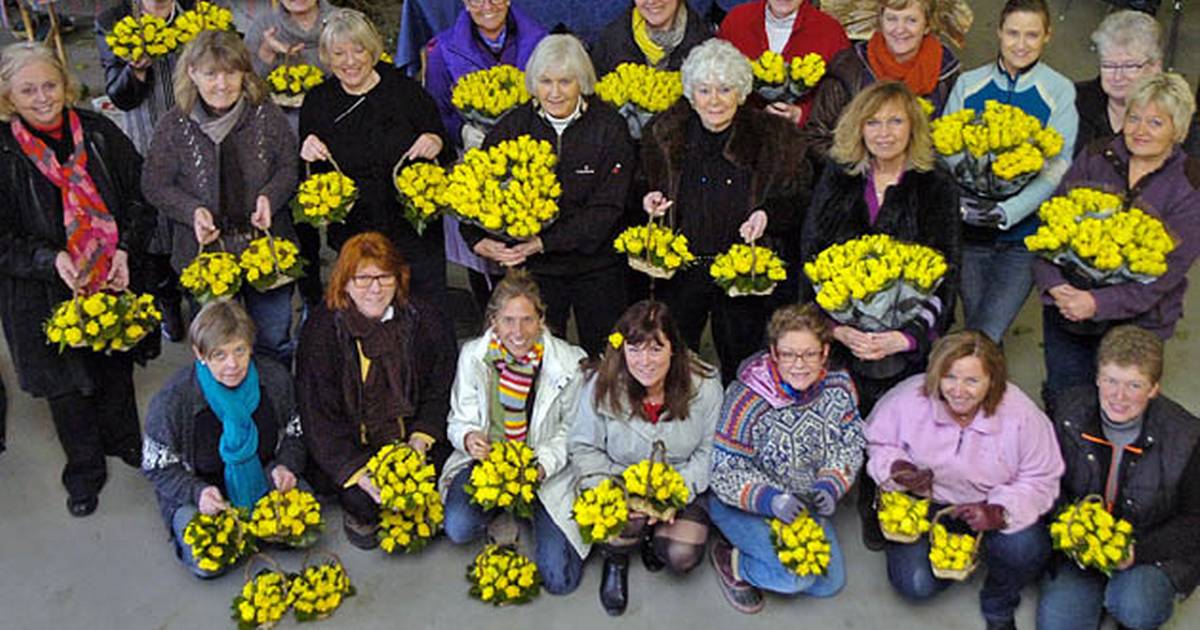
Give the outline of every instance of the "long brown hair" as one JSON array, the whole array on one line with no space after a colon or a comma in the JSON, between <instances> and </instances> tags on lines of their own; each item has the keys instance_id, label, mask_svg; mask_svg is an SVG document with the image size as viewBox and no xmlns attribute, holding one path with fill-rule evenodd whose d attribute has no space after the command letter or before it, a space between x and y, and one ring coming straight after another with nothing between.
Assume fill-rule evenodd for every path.
<instances>
[{"instance_id":1,"label":"long brown hair","mask_svg":"<svg viewBox=\"0 0 1200 630\"><path fill-rule=\"evenodd\" d=\"M664 405L669 412L667 419L681 420L688 418L690 403L695 394L692 375L712 376L713 370L690 351L666 305L652 300L642 300L629 307L620 318L614 328L623 338L623 344L639 344L649 341L667 341L671 347L671 359L665 382ZM598 408L604 407L619 416L627 408L646 420L641 403L646 395L646 388L631 376L623 351L608 345L601 360L591 362L587 368L596 377L593 405Z\"/></svg>"},{"instance_id":2,"label":"long brown hair","mask_svg":"<svg viewBox=\"0 0 1200 630\"><path fill-rule=\"evenodd\" d=\"M396 293L393 301L398 306L404 305L409 297L410 269L402 256L387 237L378 232L365 232L351 237L342 247L330 275L330 279L325 292L325 303L330 310L343 310L351 306L352 301L345 289L347 285L362 266L372 264L376 265L383 271L396 277Z\"/></svg>"}]
</instances>

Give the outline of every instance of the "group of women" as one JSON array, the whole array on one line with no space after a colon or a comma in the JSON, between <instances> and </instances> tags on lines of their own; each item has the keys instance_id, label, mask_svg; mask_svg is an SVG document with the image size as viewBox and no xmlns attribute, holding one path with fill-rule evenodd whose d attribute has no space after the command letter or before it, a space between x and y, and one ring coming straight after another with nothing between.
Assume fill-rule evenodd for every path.
<instances>
[{"instance_id":1,"label":"group of women","mask_svg":"<svg viewBox=\"0 0 1200 630\"><path fill-rule=\"evenodd\" d=\"M1200 434L1190 413L1159 395L1164 345L1181 317L1187 272L1200 250L1200 182L1183 147L1196 104L1184 80L1160 71L1157 23L1136 13L1115 12L1095 31L1100 78L1077 88L1040 59L1052 31L1043 0L1009 0L999 16L997 61L961 74L932 0L884 0L871 39L852 45L834 19L801 0L756 0L733 7L712 39L706 23L680 0L638 0L588 49L571 35L553 35L506 0L466 0L458 23L429 43L424 87L381 61L382 39L364 15L315 0L284 0L246 33L203 32L177 54L133 63L115 56L99 37L108 93L127 114L125 134L104 117L75 107L79 85L51 52L36 44L12 44L0 61L0 310L22 390L47 399L66 458L67 508L76 517L93 513L106 477L105 455L116 455L151 478L181 561L205 578L179 535L192 515L251 505L268 490L319 482L342 506L347 540L364 549L377 545L380 494L364 467L378 447L399 440L423 453L440 471L448 539L461 544L481 537L495 517L470 502L462 486L497 440L524 440L537 454L540 482L532 519L534 555L549 593L575 590L589 552L569 514L581 482L615 474L660 449L688 486L690 503L667 521L634 511L620 536L596 547L603 560L600 601L611 615L626 610L628 557L636 549L650 570L691 571L707 552L728 602L743 613L762 609L763 591L829 597L841 590L848 572L830 517L857 480L865 544L886 551L889 580L908 599L928 599L950 584L931 573L927 544L884 544L872 515L875 486L929 497L982 537L987 574L980 605L989 627L1009 628L1023 587L1042 580L1039 625L1092 628L1105 609L1126 627L1158 627L1200 579L1200 549L1190 533L1200 521ZM304 163L304 171L338 169L356 181L361 194L348 220L325 234L338 257L323 284L318 262L300 288L306 312L297 341L292 339L293 287L286 286L200 307L186 334L195 358L153 398L141 439L131 369L155 348L106 355L45 345L40 324L61 300L95 291L154 290L166 315L165 335L182 339L174 275L205 247L238 253L262 233L298 239L311 261L320 261L320 233L292 224L288 205ZM560 217L535 238L516 242L449 219L419 234L403 217L391 181L394 164L416 160L450 162L458 151L523 136L547 140L557 149ZM1103 185L1162 220L1178 240L1165 276L1145 284L1092 287L1033 257L1023 244L1043 199L1080 185ZM896 331L869 331L833 322L816 307L799 267L825 248L865 234L885 234L938 249L950 269L917 318ZM943 114L995 100L1014 104L1062 134L1066 146L1025 189L1006 199L986 199L962 190L936 160L920 96ZM1094 492L1136 528L1136 553L1109 579L1051 556L1044 520L1054 507ZM631 139L624 118L593 94L597 76L626 61L681 71L684 97ZM683 232L700 263L644 290L609 245L621 227L650 215ZM1035 281L1043 303L1047 415L1009 380L999 343ZM487 130L462 120L449 98L457 78L504 62L524 69L531 99ZM791 278L769 296L729 297L708 279L708 262L737 242L768 244L786 260ZM766 103L754 93L750 59L769 49L790 58L816 51L831 69L814 93L793 103ZM812 513L832 543L830 566L821 576L798 577L779 562L765 517L789 522ZM458 349L446 314L446 261L466 265L487 329ZM261 75L297 59L317 64L333 76L286 113L269 99ZM189 3L139 0L133 10L171 19ZM710 326L719 364L711 367L696 355L704 327ZM960 294L967 331L949 333ZM130 11L124 6L97 21L102 33ZM565 341L572 314L579 344Z\"/></svg>"}]
</instances>

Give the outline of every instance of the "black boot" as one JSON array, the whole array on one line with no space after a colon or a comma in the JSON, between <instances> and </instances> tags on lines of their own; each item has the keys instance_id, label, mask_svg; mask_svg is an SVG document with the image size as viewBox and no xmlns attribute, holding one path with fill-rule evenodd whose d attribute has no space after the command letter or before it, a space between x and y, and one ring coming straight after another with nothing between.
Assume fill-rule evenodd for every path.
<instances>
[{"instance_id":1,"label":"black boot","mask_svg":"<svg viewBox=\"0 0 1200 630\"><path fill-rule=\"evenodd\" d=\"M620 616L625 612L628 601L628 565L629 559L627 554L607 551L603 552L604 562L599 594L602 606L609 616Z\"/></svg>"},{"instance_id":2,"label":"black boot","mask_svg":"<svg viewBox=\"0 0 1200 630\"><path fill-rule=\"evenodd\" d=\"M162 332L167 339L172 342L178 342L184 339L186 332L183 321L180 301L178 298L168 299L159 298L163 318L162 321Z\"/></svg>"},{"instance_id":3,"label":"black boot","mask_svg":"<svg viewBox=\"0 0 1200 630\"><path fill-rule=\"evenodd\" d=\"M647 570L651 572L659 572L665 567L665 563L654 550L653 539L652 533L648 533L643 536L640 546L640 554L644 565ZM647 530L652 530L652 528L647 528Z\"/></svg>"}]
</instances>

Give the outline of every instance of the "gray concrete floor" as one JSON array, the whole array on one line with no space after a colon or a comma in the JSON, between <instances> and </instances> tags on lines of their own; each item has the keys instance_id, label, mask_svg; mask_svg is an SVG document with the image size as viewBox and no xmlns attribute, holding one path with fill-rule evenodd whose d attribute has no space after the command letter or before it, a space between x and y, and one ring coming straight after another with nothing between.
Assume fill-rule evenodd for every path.
<instances>
[{"instance_id":1,"label":"gray concrete floor","mask_svg":"<svg viewBox=\"0 0 1200 630\"><path fill-rule=\"evenodd\" d=\"M9 451L0 456L0 628L197 629L228 627L229 603L243 580L239 572L211 582L196 581L178 565L167 542L149 483L114 459L97 514L82 520L67 516L58 476L63 460L45 404L18 391L8 351L0 351L0 372L9 388ZM346 628L561 627L589 628L621 625L632 628L745 626L766 628L800 623L823 628L982 628L977 599L981 576L954 587L926 606L902 602L886 584L883 555L868 552L861 544L854 510L842 508L836 522L849 567L846 591L830 600L772 598L761 615L744 618L725 604L707 562L686 578L647 574L635 561L630 576L631 606L620 622L609 621L598 604L599 561L589 562L580 591L565 597L543 596L532 605L500 611L467 599L463 570L476 550L440 541L416 557L394 557L355 550L345 541L336 507L325 508L329 527L320 545L341 555L359 592L325 626ZM1059 21L1046 59L1075 80L1094 75L1095 59L1086 37L1108 8L1095 0L1075 0L1065 21ZM1189 370L1200 368L1200 352L1191 336L1200 298L1193 289L1185 318L1169 347L1164 391L1194 411L1200 411L1200 390L1193 388ZM1030 299L1005 343L1014 380L1027 392L1035 393L1042 377L1039 311ZM972 39L962 56L968 69L992 58L998 0L975 3L978 16ZM170 373L189 360L182 344L168 344L161 358L135 374L141 410ZM1200 22L1191 14L1184 19L1176 66L1194 82L1200 66ZM90 37L79 33L69 39L73 65L94 93L102 86ZM1169 628L1200 628L1200 606L1189 600L1179 607ZM1032 629L1035 592L1029 591L1017 615L1019 626ZM292 571L303 561L300 553L275 554ZM89 4L73 0L81 15L92 13ZM1170 6L1159 10L1165 27L1170 22ZM465 286L461 276L453 275L452 285Z\"/></svg>"}]
</instances>

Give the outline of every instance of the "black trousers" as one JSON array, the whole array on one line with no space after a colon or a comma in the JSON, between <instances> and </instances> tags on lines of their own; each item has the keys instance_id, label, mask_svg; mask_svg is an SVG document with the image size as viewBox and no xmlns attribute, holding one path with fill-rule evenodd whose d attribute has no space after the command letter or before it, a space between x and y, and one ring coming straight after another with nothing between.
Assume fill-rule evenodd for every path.
<instances>
[{"instance_id":1,"label":"black trousers","mask_svg":"<svg viewBox=\"0 0 1200 630\"><path fill-rule=\"evenodd\" d=\"M358 485L347 487L337 486L336 491L339 502L343 510L361 524L366 525L374 525L380 521L380 506L364 491ZM439 476L444 468L444 463L453 450L448 440L438 440L428 453L426 461L433 464Z\"/></svg>"},{"instance_id":2,"label":"black trousers","mask_svg":"<svg viewBox=\"0 0 1200 630\"><path fill-rule=\"evenodd\" d=\"M48 399L49 405L59 441L66 456L66 463L62 472L62 482L71 497L84 498L98 495L107 478L105 455L119 456L130 465L140 465L141 437L132 373L132 359L125 355L107 356L93 353L85 358L87 370L95 386L91 393L74 392Z\"/></svg>"},{"instance_id":3,"label":"black trousers","mask_svg":"<svg viewBox=\"0 0 1200 630\"><path fill-rule=\"evenodd\" d=\"M321 237L318 229L307 223L296 223L294 226L297 236L300 254L306 261L304 268L304 277L298 280L297 284L300 294L306 305L315 305L321 302L323 295L323 289L321 277Z\"/></svg>"},{"instance_id":4,"label":"black trousers","mask_svg":"<svg viewBox=\"0 0 1200 630\"><path fill-rule=\"evenodd\" d=\"M552 333L564 339L570 312L574 310L579 336L580 345L593 357L598 357L614 325L627 306L626 293L626 283L623 267L615 265L597 270L569 276L533 274L538 284L547 308L546 319Z\"/></svg>"},{"instance_id":5,"label":"black trousers","mask_svg":"<svg viewBox=\"0 0 1200 630\"><path fill-rule=\"evenodd\" d=\"M493 275L483 273L467 268L468 281L474 302L478 310L479 318L486 318L486 309L492 293L495 287L504 277L503 275Z\"/></svg>"},{"instance_id":6,"label":"black trousers","mask_svg":"<svg viewBox=\"0 0 1200 630\"><path fill-rule=\"evenodd\" d=\"M688 346L698 352L704 327L711 314L712 335L720 364L722 383L727 384L736 378L736 372L740 363L764 347L765 330L770 306L769 297L759 296L730 297L714 283L708 272L709 264L698 264L692 268L679 272L659 288L659 280L655 285L656 292L668 306Z\"/></svg>"}]
</instances>

